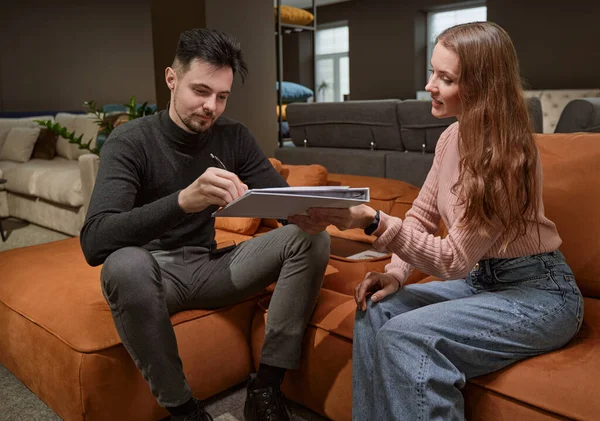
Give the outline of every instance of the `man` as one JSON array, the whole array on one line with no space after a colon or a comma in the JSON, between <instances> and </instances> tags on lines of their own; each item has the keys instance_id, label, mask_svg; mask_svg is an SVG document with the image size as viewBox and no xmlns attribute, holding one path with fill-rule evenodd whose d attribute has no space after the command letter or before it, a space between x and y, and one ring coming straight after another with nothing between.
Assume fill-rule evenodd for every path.
<instances>
[{"instance_id":1,"label":"man","mask_svg":"<svg viewBox=\"0 0 600 421\"><path fill-rule=\"evenodd\" d=\"M121 340L148 383L159 404L169 410L172 421L212 420L199 400L194 398L183 372L170 315L181 310L217 308L231 305L277 281L277 287L271 301L260 365L256 377L249 382L244 414L248 420L289 420L279 389L285 370L298 367L302 336L317 299L329 253L329 238L323 227L300 221L298 225L290 224L227 250L215 248L213 211L242 195L249 188L287 186L260 150L246 126L222 116L235 74L239 73L243 81L247 71L239 45L226 34L206 29L193 29L181 34L173 65L165 70L166 82L171 92L170 108L154 115L134 120L115 129L103 147L98 175L81 238L83 252L90 266L104 263L101 276L102 289L111 310ZM215 168L211 153L223 168Z\"/></svg>"}]
</instances>

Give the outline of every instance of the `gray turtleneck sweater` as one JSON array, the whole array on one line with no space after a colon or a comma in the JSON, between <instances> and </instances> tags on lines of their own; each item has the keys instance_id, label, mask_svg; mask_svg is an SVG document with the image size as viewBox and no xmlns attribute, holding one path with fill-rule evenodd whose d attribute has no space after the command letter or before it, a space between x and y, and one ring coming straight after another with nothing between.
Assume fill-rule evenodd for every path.
<instances>
[{"instance_id":1,"label":"gray turtleneck sweater","mask_svg":"<svg viewBox=\"0 0 600 421\"><path fill-rule=\"evenodd\" d=\"M214 245L214 220L211 216L218 206L211 206L201 212L186 214L178 204L178 194L214 164L210 157L210 152L219 157L229 171L234 172L249 188L282 187L288 185L262 153L254 138L245 126L228 118L220 117L207 133L191 135L179 127L170 118L166 110L156 114L131 121L116 128L102 147L100 166L85 223L81 231L80 242L86 259L91 266L101 265L111 253L126 246L139 246L149 250L170 249L186 246L200 246L208 248Z\"/></svg>"}]
</instances>

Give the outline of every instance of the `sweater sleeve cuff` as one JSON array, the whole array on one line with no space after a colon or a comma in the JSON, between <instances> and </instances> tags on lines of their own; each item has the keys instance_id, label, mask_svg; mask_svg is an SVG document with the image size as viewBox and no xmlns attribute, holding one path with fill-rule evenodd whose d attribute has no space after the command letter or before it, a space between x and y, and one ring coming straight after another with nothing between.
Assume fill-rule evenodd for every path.
<instances>
[{"instance_id":1,"label":"sweater sleeve cuff","mask_svg":"<svg viewBox=\"0 0 600 421\"><path fill-rule=\"evenodd\" d=\"M178 198L181 191L180 190L166 197L167 209L168 214L174 217L181 218L185 216L186 214L179 204L179 200Z\"/></svg>"},{"instance_id":2,"label":"sweater sleeve cuff","mask_svg":"<svg viewBox=\"0 0 600 421\"><path fill-rule=\"evenodd\" d=\"M373 234L378 238L374 241L373 246L378 250L383 251L387 250L388 245L398 234L402 226L402 219L395 217L390 216L381 211L380 212L380 219L379 226Z\"/></svg>"}]
</instances>

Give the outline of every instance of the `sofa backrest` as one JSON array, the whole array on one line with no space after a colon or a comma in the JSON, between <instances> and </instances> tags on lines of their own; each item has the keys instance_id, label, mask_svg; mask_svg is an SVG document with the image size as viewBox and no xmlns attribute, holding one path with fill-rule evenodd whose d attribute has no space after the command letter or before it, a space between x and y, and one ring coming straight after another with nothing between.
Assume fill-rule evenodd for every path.
<instances>
[{"instance_id":1,"label":"sofa backrest","mask_svg":"<svg viewBox=\"0 0 600 421\"><path fill-rule=\"evenodd\" d=\"M560 248L573 271L577 282L585 296L600 298L600 178L600 134L568 133L570 134L545 134L536 136L544 175L543 196L546 216L555 223L563 242Z\"/></svg>"},{"instance_id":2,"label":"sofa backrest","mask_svg":"<svg viewBox=\"0 0 600 421\"><path fill-rule=\"evenodd\" d=\"M598 98L583 98L571 100L565 107L561 114L555 129L555 133L593 132L600 133L600 97Z\"/></svg>"},{"instance_id":3,"label":"sofa backrest","mask_svg":"<svg viewBox=\"0 0 600 421\"><path fill-rule=\"evenodd\" d=\"M376 149L403 150L400 135L396 111L397 100L376 100L374 101L349 101L341 103L297 103L289 104L287 108L287 117L293 142L297 146L363 149Z\"/></svg>"},{"instance_id":4,"label":"sofa backrest","mask_svg":"<svg viewBox=\"0 0 600 421\"><path fill-rule=\"evenodd\" d=\"M454 117L450 118L438 119L431 114L431 101L413 100L406 100L397 102L397 111L401 134L401 138L404 148L409 151L418 152L426 152L433 153L440 135L448 126L457 121Z\"/></svg>"},{"instance_id":5,"label":"sofa backrest","mask_svg":"<svg viewBox=\"0 0 600 421\"><path fill-rule=\"evenodd\" d=\"M67 129L70 132L74 131L76 136L83 134L82 143L87 143L90 139L92 140L91 147L95 147L98 133L100 127L95 123L95 117L85 114L58 113L55 118L56 122ZM73 160L78 159L80 155L90 152L84 149L79 149L78 145L69 143L67 139L59 136L57 143L56 152L58 156Z\"/></svg>"}]
</instances>

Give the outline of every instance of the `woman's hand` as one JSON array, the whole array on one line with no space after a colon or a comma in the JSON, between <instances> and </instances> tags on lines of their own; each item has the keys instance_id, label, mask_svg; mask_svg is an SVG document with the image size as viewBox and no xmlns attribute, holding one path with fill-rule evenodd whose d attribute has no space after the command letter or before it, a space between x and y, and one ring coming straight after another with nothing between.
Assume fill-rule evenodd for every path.
<instances>
[{"instance_id":1,"label":"woman's hand","mask_svg":"<svg viewBox=\"0 0 600 421\"><path fill-rule=\"evenodd\" d=\"M365 228L371 224L377 211L368 206L363 204L347 208L312 208L307 211L312 221L324 224L336 226L338 229L343 230L355 228Z\"/></svg>"},{"instance_id":2,"label":"woman's hand","mask_svg":"<svg viewBox=\"0 0 600 421\"><path fill-rule=\"evenodd\" d=\"M400 282L393 276L387 273L369 272L363 281L355 287L354 294L358 309L365 312L367 308L366 301L366 297L369 292L374 292L371 296L371 301L376 302L393 293L399 290L400 286Z\"/></svg>"}]
</instances>

